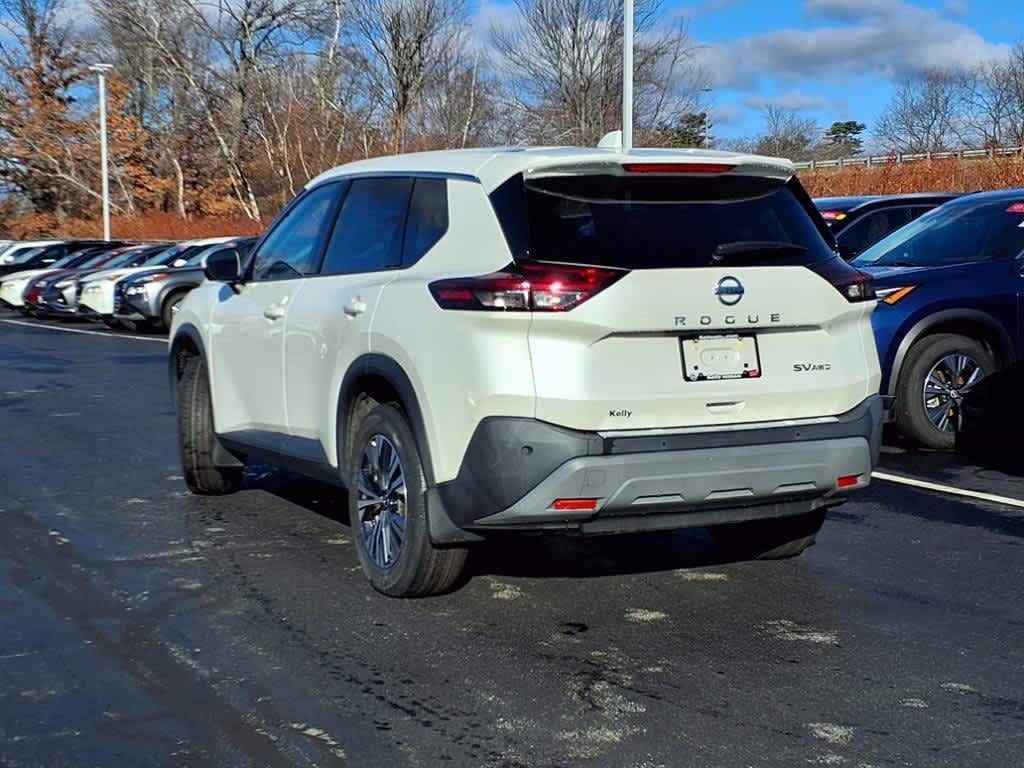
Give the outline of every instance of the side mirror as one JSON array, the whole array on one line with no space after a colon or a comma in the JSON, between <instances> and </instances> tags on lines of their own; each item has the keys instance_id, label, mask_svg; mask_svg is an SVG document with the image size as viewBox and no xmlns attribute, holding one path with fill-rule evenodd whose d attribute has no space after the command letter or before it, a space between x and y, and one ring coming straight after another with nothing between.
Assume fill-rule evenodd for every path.
<instances>
[{"instance_id":1,"label":"side mirror","mask_svg":"<svg viewBox=\"0 0 1024 768\"><path fill-rule=\"evenodd\" d=\"M233 284L239 282L241 278L241 258L239 252L233 248L218 251L211 254L206 258L204 266L204 273L207 279L211 281Z\"/></svg>"}]
</instances>

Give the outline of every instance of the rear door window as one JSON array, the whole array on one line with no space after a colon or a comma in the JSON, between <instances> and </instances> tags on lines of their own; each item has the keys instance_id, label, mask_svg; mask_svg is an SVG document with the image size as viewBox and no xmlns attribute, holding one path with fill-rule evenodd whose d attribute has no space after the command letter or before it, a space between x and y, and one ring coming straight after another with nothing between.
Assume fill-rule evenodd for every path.
<instances>
[{"instance_id":1,"label":"rear door window","mask_svg":"<svg viewBox=\"0 0 1024 768\"><path fill-rule=\"evenodd\" d=\"M571 175L524 180L522 176L513 177L491 194L491 200L515 258L631 269L653 269L721 266L712 258L717 246L733 243L771 242L798 246L799 256L791 250L785 257L772 257L756 263L808 264L832 258L834 254L821 233L798 183L749 176L681 177L662 176L636 177L612 175Z\"/></svg>"},{"instance_id":2,"label":"rear door window","mask_svg":"<svg viewBox=\"0 0 1024 768\"><path fill-rule=\"evenodd\" d=\"M402 260L402 247L405 224L413 182L411 178L387 177L357 179L353 181L343 203L320 270L321 274L328 275L365 273L399 267Z\"/></svg>"}]
</instances>

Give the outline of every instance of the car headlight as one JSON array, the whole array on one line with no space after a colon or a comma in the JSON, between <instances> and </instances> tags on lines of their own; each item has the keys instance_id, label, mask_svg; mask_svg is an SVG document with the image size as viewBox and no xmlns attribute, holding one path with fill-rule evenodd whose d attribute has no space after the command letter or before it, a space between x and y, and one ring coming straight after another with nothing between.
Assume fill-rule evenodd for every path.
<instances>
[{"instance_id":1,"label":"car headlight","mask_svg":"<svg viewBox=\"0 0 1024 768\"><path fill-rule=\"evenodd\" d=\"M913 285L899 287L876 289L876 295L881 301L889 305L893 305L897 303L914 291L917 286Z\"/></svg>"},{"instance_id":2,"label":"car headlight","mask_svg":"<svg viewBox=\"0 0 1024 768\"><path fill-rule=\"evenodd\" d=\"M55 284L55 288L62 291L74 285L76 281L74 280L64 280Z\"/></svg>"}]
</instances>

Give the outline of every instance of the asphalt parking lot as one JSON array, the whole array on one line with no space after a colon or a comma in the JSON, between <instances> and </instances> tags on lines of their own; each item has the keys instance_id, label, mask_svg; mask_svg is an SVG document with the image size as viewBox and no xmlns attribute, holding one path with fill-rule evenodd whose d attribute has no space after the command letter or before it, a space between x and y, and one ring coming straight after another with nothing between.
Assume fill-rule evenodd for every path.
<instances>
[{"instance_id":1,"label":"asphalt parking lot","mask_svg":"<svg viewBox=\"0 0 1024 768\"><path fill-rule=\"evenodd\" d=\"M495 542L474 552L470 580L449 596L417 601L388 600L371 592L360 571L337 493L267 468L251 468L245 492L223 499L190 496L180 478L162 339L61 331L0 322L0 766L616 766L1008 766L1024 764L1024 608L1024 500L1024 481L947 457L886 448L883 472L1007 498L1000 503L881 480L831 516L815 547L796 560L770 563L722 563L702 532L597 539L535 538Z\"/></svg>"}]
</instances>

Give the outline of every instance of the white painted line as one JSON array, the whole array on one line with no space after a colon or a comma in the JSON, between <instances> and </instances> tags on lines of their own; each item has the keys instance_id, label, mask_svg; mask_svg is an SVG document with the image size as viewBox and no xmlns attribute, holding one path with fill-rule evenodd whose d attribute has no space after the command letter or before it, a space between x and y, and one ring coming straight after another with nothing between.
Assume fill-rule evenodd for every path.
<instances>
[{"instance_id":1,"label":"white painted line","mask_svg":"<svg viewBox=\"0 0 1024 768\"><path fill-rule=\"evenodd\" d=\"M1020 509L1024 509L1024 500L993 494L969 490L884 472L876 471L872 473L873 478L917 488L961 497L990 502Z\"/></svg>"},{"instance_id":2,"label":"white painted line","mask_svg":"<svg viewBox=\"0 0 1024 768\"><path fill-rule=\"evenodd\" d=\"M119 339L128 339L154 342L166 345L168 339L156 337L141 336L123 333L98 331L63 327L9 319L0 319L1 323L38 329L85 335L101 336Z\"/></svg>"}]
</instances>

